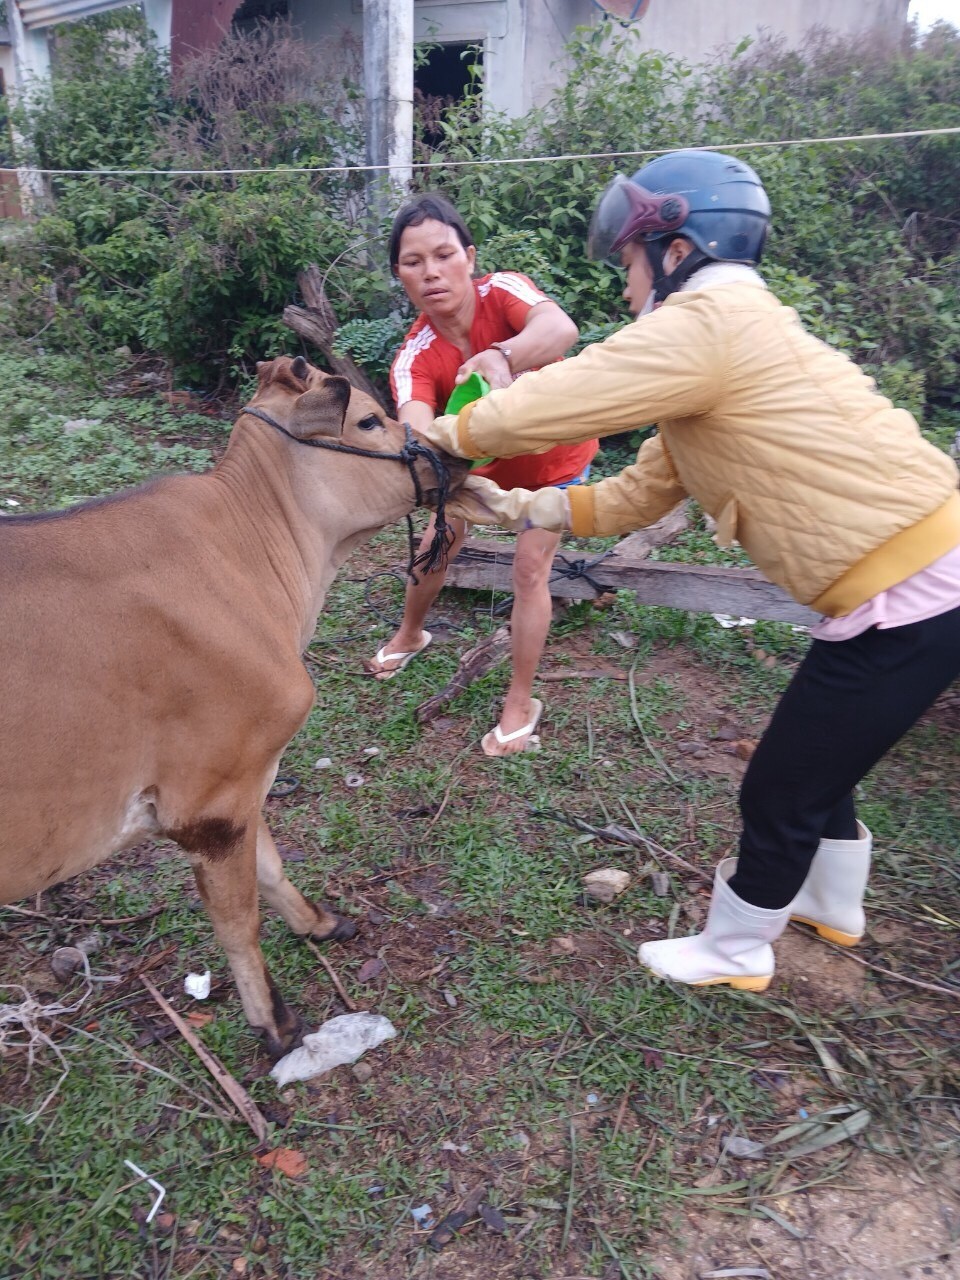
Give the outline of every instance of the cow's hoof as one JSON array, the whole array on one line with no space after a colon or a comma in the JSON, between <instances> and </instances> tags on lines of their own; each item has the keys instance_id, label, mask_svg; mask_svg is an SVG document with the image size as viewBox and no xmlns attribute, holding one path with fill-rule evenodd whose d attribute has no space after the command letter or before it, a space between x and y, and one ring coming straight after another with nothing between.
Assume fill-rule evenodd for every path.
<instances>
[{"instance_id":1,"label":"cow's hoof","mask_svg":"<svg viewBox=\"0 0 960 1280\"><path fill-rule=\"evenodd\" d=\"M357 925L349 918L337 916L326 903L320 905L321 911L331 916L335 922L334 926L324 934L311 933L313 941L324 941L345 942L353 939L358 934Z\"/></svg>"},{"instance_id":2,"label":"cow's hoof","mask_svg":"<svg viewBox=\"0 0 960 1280\"><path fill-rule=\"evenodd\" d=\"M297 1017L294 1025L283 1030L279 1036L260 1028L259 1034L266 1052L271 1062L274 1063L299 1046L307 1029L306 1025Z\"/></svg>"}]
</instances>

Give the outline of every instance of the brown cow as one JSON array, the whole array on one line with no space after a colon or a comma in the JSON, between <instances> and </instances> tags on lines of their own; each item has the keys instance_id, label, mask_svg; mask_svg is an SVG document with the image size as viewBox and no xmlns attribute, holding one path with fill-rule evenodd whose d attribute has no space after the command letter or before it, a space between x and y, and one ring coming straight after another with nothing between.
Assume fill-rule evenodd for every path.
<instances>
[{"instance_id":1,"label":"brown cow","mask_svg":"<svg viewBox=\"0 0 960 1280\"><path fill-rule=\"evenodd\" d=\"M61 512L0 519L0 903L18 900L85 870L117 851L148 838L169 837L187 852L216 935L227 954L249 1023L260 1030L273 1057L297 1040L299 1025L266 971L258 940L257 889L299 935L321 940L351 938L354 925L305 899L287 878L261 812L284 748L309 715L315 691L301 660L335 571L357 545L413 509L417 500L407 466L300 444L313 438L396 455L403 443L403 430L368 397L299 359L281 358L258 365L259 386L251 404L295 438L251 414L241 413L221 462L207 475L161 478L136 490ZM422 457L414 463L425 499L435 496L435 473ZM445 458L462 478L466 466Z\"/></svg>"}]
</instances>

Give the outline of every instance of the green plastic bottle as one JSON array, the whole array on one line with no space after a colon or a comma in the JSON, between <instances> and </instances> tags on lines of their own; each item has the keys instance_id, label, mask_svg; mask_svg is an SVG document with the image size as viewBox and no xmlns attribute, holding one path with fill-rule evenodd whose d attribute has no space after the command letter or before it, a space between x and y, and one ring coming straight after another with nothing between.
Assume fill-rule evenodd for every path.
<instances>
[{"instance_id":1,"label":"green plastic bottle","mask_svg":"<svg viewBox=\"0 0 960 1280\"><path fill-rule=\"evenodd\" d=\"M457 414L468 404L488 394L491 388L487 381L478 372L472 372L464 382L455 387L447 403L445 410L445 414ZM470 469L474 470L492 462L494 458L487 458L474 461Z\"/></svg>"}]
</instances>

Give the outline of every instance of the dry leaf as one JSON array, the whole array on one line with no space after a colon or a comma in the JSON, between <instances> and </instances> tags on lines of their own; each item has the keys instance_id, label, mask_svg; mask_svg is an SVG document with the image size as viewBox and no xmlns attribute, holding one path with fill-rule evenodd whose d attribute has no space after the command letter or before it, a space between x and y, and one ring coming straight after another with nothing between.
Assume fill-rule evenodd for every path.
<instances>
[{"instance_id":1,"label":"dry leaf","mask_svg":"<svg viewBox=\"0 0 960 1280\"><path fill-rule=\"evenodd\" d=\"M308 1167L307 1158L300 1152L290 1148L281 1147L256 1156L257 1162L265 1168L273 1168L288 1177L295 1178L305 1173Z\"/></svg>"},{"instance_id":2,"label":"dry leaf","mask_svg":"<svg viewBox=\"0 0 960 1280\"><path fill-rule=\"evenodd\" d=\"M375 957L364 962L361 966L357 974L357 980L363 982L367 982L380 975L383 971L385 967L383 960Z\"/></svg>"},{"instance_id":3,"label":"dry leaf","mask_svg":"<svg viewBox=\"0 0 960 1280\"><path fill-rule=\"evenodd\" d=\"M206 1025L213 1021L215 1016L213 1013L200 1011L189 1011L184 1015L185 1019L190 1026L195 1027L201 1027Z\"/></svg>"}]
</instances>

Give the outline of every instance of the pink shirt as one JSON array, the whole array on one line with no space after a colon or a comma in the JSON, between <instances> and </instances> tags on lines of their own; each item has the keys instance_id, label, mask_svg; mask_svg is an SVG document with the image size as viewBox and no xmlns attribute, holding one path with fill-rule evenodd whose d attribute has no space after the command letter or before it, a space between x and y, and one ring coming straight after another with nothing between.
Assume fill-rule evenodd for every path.
<instances>
[{"instance_id":1,"label":"pink shirt","mask_svg":"<svg viewBox=\"0 0 960 1280\"><path fill-rule=\"evenodd\" d=\"M889 629L928 619L960 606L960 544L952 550L919 572L868 600L847 615L824 619L813 627L810 634L818 640L840 641L852 638L875 626L879 629Z\"/></svg>"}]
</instances>

